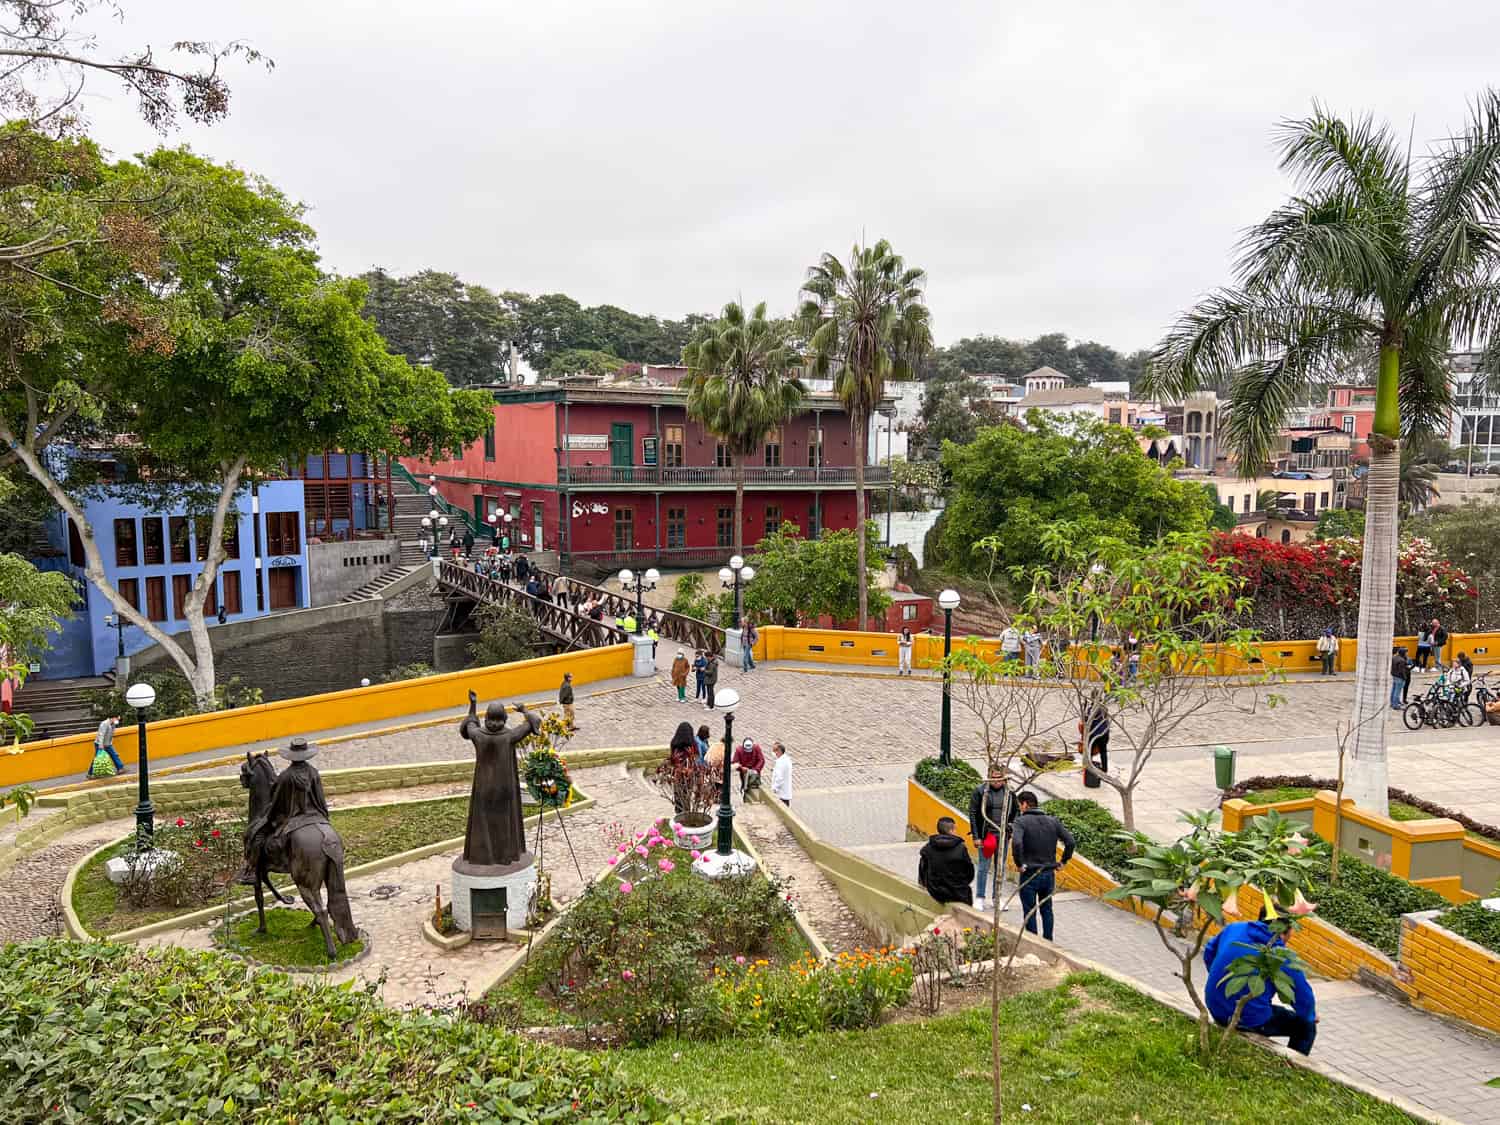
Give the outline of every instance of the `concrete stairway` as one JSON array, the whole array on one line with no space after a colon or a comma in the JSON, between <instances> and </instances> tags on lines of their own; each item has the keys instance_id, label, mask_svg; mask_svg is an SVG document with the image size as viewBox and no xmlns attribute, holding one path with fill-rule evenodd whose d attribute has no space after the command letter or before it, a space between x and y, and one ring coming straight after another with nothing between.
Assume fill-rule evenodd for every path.
<instances>
[{"instance_id":1,"label":"concrete stairway","mask_svg":"<svg viewBox=\"0 0 1500 1125\"><path fill-rule=\"evenodd\" d=\"M15 711L31 716L37 730L33 737L56 737L92 731L98 726L98 719L94 718L86 698L91 691L110 688L114 682L113 676L49 680L30 679L16 696Z\"/></svg>"},{"instance_id":2,"label":"concrete stairway","mask_svg":"<svg viewBox=\"0 0 1500 1125\"><path fill-rule=\"evenodd\" d=\"M390 586L425 565L414 543L411 548L416 552L418 561L409 565L404 563L405 556L403 551L403 563L384 572L373 580L340 600L345 603L359 602L377 598Z\"/></svg>"},{"instance_id":3,"label":"concrete stairway","mask_svg":"<svg viewBox=\"0 0 1500 1125\"><path fill-rule=\"evenodd\" d=\"M420 565L425 560L417 542L422 532L421 521L431 508L430 498L423 492L409 491L397 491L395 499L394 529L400 545L399 560L403 566Z\"/></svg>"}]
</instances>

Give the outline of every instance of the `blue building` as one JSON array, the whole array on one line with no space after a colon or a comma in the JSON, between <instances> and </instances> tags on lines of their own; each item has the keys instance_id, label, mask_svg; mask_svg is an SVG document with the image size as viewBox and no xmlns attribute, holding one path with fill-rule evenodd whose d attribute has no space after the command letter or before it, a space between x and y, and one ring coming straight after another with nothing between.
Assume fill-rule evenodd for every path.
<instances>
[{"instance_id":1,"label":"blue building","mask_svg":"<svg viewBox=\"0 0 1500 1125\"><path fill-rule=\"evenodd\" d=\"M82 502L84 515L95 534L108 580L130 604L168 634L187 631L182 607L208 555L209 516L190 516L182 505L150 508L129 498L128 491L104 485ZM245 487L236 497L224 529L227 555L204 602L205 618L212 629L222 606L226 622L261 617L273 612L310 606L303 481L278 480ZM112 605L85 577L82 541L71 520L59 511L49 535L58 555L38 564L72 574L83 600L44 658L38 678L101 676L113 668L121 637L104 619L115 612ZM137 653L152 643L140 628L126 623L122 633L125 653Z\"/></svg>"}]
</instances>

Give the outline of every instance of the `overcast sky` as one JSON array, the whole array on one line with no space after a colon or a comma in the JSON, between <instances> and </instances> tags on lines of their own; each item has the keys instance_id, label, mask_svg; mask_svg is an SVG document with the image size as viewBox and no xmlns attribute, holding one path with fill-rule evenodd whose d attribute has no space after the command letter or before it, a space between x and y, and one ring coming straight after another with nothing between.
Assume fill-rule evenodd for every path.
<instances>
[{"instance_id":1,"label":"overcast sky","mask_svg":"<svg viewBox=\"0 0 1500 1125\"><path fill-rule=\"evenodd\" d=\"M124 26L102 26L110 44L244 38L276 59L274 72L233 67L233 115L220 126L181 133L197 150L263 174L308 205L328 267L340 271L445 269L495 289L552 292L667 317L714 309L735 296L790 311L804 270L824 249L844 254L857 237L883 238L927 273L938 342L984 332L1022 338L1056 330L1130 350L1152 344L1180 307L1225 279L1235 237L1285 193L1269 144L1274 121L1307 112L1313 99L1389 118L1421 144L1460 124L1470 96L1493 80L1500 12L1484 0L1290 2L896 3L885 0L637 1L581 3L567 0L127 0ZM122 155L155 143L117 92L96 80L90 109L97 138Z\"/></svg>"}]
</instances>

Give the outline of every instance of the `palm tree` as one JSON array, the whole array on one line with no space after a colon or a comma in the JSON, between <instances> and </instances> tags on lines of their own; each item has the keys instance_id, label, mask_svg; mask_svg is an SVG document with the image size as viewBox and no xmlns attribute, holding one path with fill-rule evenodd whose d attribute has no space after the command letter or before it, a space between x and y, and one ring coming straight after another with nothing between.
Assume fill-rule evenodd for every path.
<instances>
[{"instance_id":1,"label":"palm tree","mask_svg":"<svg viewBox=\"0 0 1500 1125\"><path fill-rule=\"evenodd\" d=\"M860 630L868 629L866 537L865 447L869 416L884 395L885 380L911 378L931 344L929 313L923 302L924 270L909 268L884 239L871 246L853 246L847 265L828 252L808 271L799 321L807 337L813 372L820 378L834 372L835 387L850 417L853 442L856 497L857 563L860 573L858 605Z\"/></svg>"},{"instance_id":2,"label":"palm tree","mask_svg":"<svg viewBox=\"0 0 1500 1125\"><path fill-rule=\"evenodd\" d=\"M1437 483L1438 464L1431 460L1426 452L1410 444L1406 444L1401 448L1398 494L1401 515L1409 515L1428 506L1440 493Z\"/></svg>"},{"instance_id":3,"label":"palm tree","mask_svg":"<svg viewBox=\"0 0 1500 1125\"><path fill-rule=\"evenodd\" d=\"M730 302L717 321L700 325L682 353L689 370L687 413L724 442L731 457L735 487L734 553L743 554L744 461L766 438L767 433L787 422L801 407L805 389L794 373L802 359L790 342L787 322L767 320L765 303L757 304L748 319L739 303Z\"/></svg>"},{"instance_id":4,"label":"palm tree","mask_svg":"<svg viewBox=\"0 0 1500 1125\"><path fill-rule=\"evenodd\" d=\"M1386 811L1388 774L1384 714L1394 619L1401 442L1424 439L1446 422L1452 401L1446 358L1453 343L1486 345L1500 315L1500 284L1496 280L1500 194L1500 96L1490 90L1476 101L1465 129L1413 160L1407 141L1368 117L1346 122L1315 105L1311 116L1279 127L1280 166L1296 180L1298 192L1245 234L1235 268L1236 284L1212 293L1180 318L1154 353L1148 383L1156 394L1176 396L1206 385L1230 386L1225 432L1245 473L1257 473L1266 462L1289 408L1308 385L1355 361L1375 368L1377 398L1371 435L1349 795L1366 809Z\"/></svg>"}]
</instances>

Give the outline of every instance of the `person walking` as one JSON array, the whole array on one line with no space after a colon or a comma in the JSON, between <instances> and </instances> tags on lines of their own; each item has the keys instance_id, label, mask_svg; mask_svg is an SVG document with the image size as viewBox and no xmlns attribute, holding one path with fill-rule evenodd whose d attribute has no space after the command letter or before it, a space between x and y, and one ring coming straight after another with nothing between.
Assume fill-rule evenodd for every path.
<instances>
[{"instance_id":1,"label":"person walking","mask_svg":"<svg viewBox=\"0 0 1500 1125\"><path fill-rule=\"evenodd\" d=\"M695 677L695 701L706 698L705 681L706 658L703 649L696 649L692 666Z\"/></svg>"},{"instance_id":2,"label":"person walking","mask_svg":"<svg viewBox=\"0 0 1500 1125\"><path fill-rule=\"evenodd\" d=\"M913 636L910 627L903 627L898 638L898 675L905 675L910 676L912 672L912 653L914 645Z\"/></svg>"},{"instance_id":3,"label":"person walking","mask_svg":"<svg viewBox=\"0 0 1500 1125\"><path fill-rule=\"evenodd\" d=\"M743 801L750 790L759 788L760 777L765 767L765 758L763 750L748 736L734 752L732 759L739 781L740 795Z\"/></svg>"},{"instance_id":4,"label":"person walking","mask_svg":"<svg viewBox=\"0 0 1500 1125\"><path fill-rule=\"evenodd\" d=\"M1022 645L1020 632L1012 625L1008 624L1001 633L1000 640L1000 647L1002 662L1019 661L1021 657Z\"/></svg>"},{"instance_id":5,"label":"person walking","mask_svg":"<svg viewBox=\"0 0 1500 1125\"><path fill-rule=\"evenodd\" d=\"M456 562L459 559L462 548L462 540L459 535L456 527L450 535L449 546L452 559Z\"/></svg>"},{"instance_id":6,"label":"person walking","mask_svg":"<svg viewBox=\"0 0 1500 1125\"><path fill-rule=\"evenodd\" d=\"M953 902L972 903L971 881L974 876L974 867L965 841L955 833L955 820L944 815L937 822L937 832L930 836L919 852L918 882L934 900L942 904Z\"/></svg>"},{"instance_id":7,"label":"person walking","mask_svg":"<svg viewBox=\"0 0 1500 1125\"><path fill-rule=\"evenodd\" d=\"M465 559L472 559L472 555L475 542L475 538L471 529L466 528L462 540L464 555Z\"/></svg>"},{"instance_id":8,"label":"person walking","mask_svg":"<svg viewBox=\"0 0 1500 1125\"><path fill-rule=\"evenodd\" d=\"M1401 710L1403 706L1402 701L1406 684L1410 673L1410 667L1404 647L1396 646L1393 650L1391 662L1391 673L1390 706L1392 710Z\"/></svg>"},{"instance_id":9,"label":"person walking","mask_svg":"<svg viewBox=\"0 0 1500 1125\"><path fill-rule=\"evenodd\" d=\"M425 533L419 535L418 543L421 553L424 560L430 557L431 553L431 542Z\"/></svg>"},{"instance_id":10,"label":"person walking","mask_svg":"<svg viewBox=\"0 0 1500 1125\"><path fill-rule=\"evenodd\" d=\"M1438 619L1434 618L1431 622L1432 640L1432 656L1435 667L1439 671L1444 670L1443 656L1445 648L1449 638L1449 634L1445 627L1441 625Z\"/></svg>"},{"instance_id":11,"label":"person walking","mask_svg":"<svg viewBox=\"0 0 1500 1125\"><path fill-rule=\"evenodd\" d=\"M755 668L755 662L752 649L758 640L759 635L753 622L747 621L744 625L741 638L742 660L742 671L747 672Z\"/></svg>"},{"instance_id":12,"label":"person walking","mask_svg":"<svg viewBox=\"0 0 1500 1125\"><path fill-rule=\"evenodd\" d=\"M1042 637L1039 631L1033 626L1029 626L1022 636L1022 645L1026 673L1027 677L1036 677L1039 673L1042 650Z\"/></svg>"},{"instance_id":13,"label":"person walking","mask_svg":"<svg viewBox=\"0 0 1500 1125\"><path fill-rule=\"evenodd\" d=\"M717 654L710 652L705 654L705 663L703 671L703 680L705 692L706 708L710 710L714 709L716 685L719 673L719 664Z\"/></svg>"},{"instance_id":14,"label":"person walking","mask_svg":"<svg viewBox=\"0 0 1500 1125\"><path fill-rule=\"evenodd\" d=\"M1019 871L1019 888L1025 927L1028 932L1036 935L1038 915L1041 923L1041 936L1048 941L1053 940L1054 924L1052 898L1055 887L1055 871L1070 860L1076 848L1073 836L1060 820L1041 811L1036 793L1026 790L1017 797L1022 812L1016 822L1011 842L1013 856ZM1060 858L1056 849L1060 841L1064 847Z\"/></svg>"},{"instance_id":15,"label":"person walking","mask_svg":"<svg viewBox=\"0 0 1500 1125\"><path fill-rule=\"evenodd\" d=\"M792 762L783 743L777 740L772 745L773 761L771 792L786 806L790 807L792 795Z\"/></svg>"},{"instance_id":16,"label":"person walking","mask_svg":"<svg viewBox=\"0 0 1500 1125\"><path fill-rule=\"evenodd\" d=\"M105 718L99 725L96 736L95 751L96 755L101 752L105 754L113 764L116 775L125 773L125 766L114 748L114 733L120 722L120 716L112 715ZM90 771L88 776L92 776L92 759Z\"/></svg>"},{"instance_id":17,"label":"person walking","mask_svg":"<svg viewBox=\"0 0 1500 1125\"><path fill-rule=\"evenodd\" d=\"M1321 662L1321 674L1326 676L1334 674L1334 664L1338 650L1338 642L1331 627L1326 627L1316 644L1316 649Z\"/></svg>"},{"instance_id":18,"label":"person walking","mask_svg":"<svg viewBox=\"0 0 1500 1125\"><path fill-rule=\"evenodd\" d=\"M976 787L971 795L968 812L969 834L978 852L977 873L973 902L977 909L985 910L985 901L1003 880L1006 850L1005 845L1021 812L1015 794L1010 790L1005 768L997 764L990 768L987 780ZM993 883L991 879L992 861L994 868Z\"/></svg>"},{"instance_id":19,"label":"person walking","mask_svg":"<svg viewBox=\"0 0 1500 1125\"><path fill-rule=\"evenodd\" d=\"M1432 650L1432 630L1430 624L1424 623L1419 628L1417 634L1415 663L1417 667L1425 671L1428 667Z\"/></svg>"},{"instance_id":20,"label":"person walking","mask_svg":"<svg viewBox=\"0 0 1500 1125\"><path fill-rule=\"evenodd\" d=\"M679 703L685 703L685 688L689 667L684 650L678 649L671 668L671 682L676 688Z\"/></svg>"},{"instance_id":21,"label":"person walking","mask_svg":"<svg viewBox=\"0 0 1500 1125\"><path fill-rule=\"evenodd\" d=\"M1243 1000L1243 995L1250 987L1249 981L1226 993L1225 978L1231 974L1234 963L1247 954L1268 945L1284 945L1283 937L1266 923L1264 907L1258 920L1230 923L1206 943L1203 953L1207 974L1205 1001L1217 1025L1227 1026L1242 1002L1238 1029L1269 1038L1287 1037L1289 1049L1308 1056L1315 1041L1318 1021L1315 996L1304 972L1284 965L1282 971L1292 984L1294 1006L1290 1009L1273 1002L1278 990L1267 986Z\"/></svg>"},{"instance_id":22,"label":"person walking","mask_svg":"<svg viewBox=\"0 0 1500 1125\"><path fill-rule=\"evenodd\" d=\"M558 699L567 725L573 730L577 730L575 719L574 702L575 698L571 672L566 672L564 676L559 690Z\"/></svg>"},{"instance_id":23,"label":"person walking","mask_svg":"<svg viewBox=\"0 0 1500 1125\"><path fill-rule=\"evenodd\" d=\"M1405 669L1402 691L1402 702L1403 708L1408 702L1414 671L1414 667L1408 658L1408 662ZM1403 648L1403 656L1406 655L1404 647Z\"/></svg>"},{"instance_id":24,"label":"person walking","mask_svg":"<svg viewBox=\"0 0 1500 1125\"><path fill-rule=\"evenodd\" d=\"M515 558L514 565L514 572L516 581L524 584L526 582L530 572L530 563L526 556L522 553L518 553Z\"/></svg>"},{"instance_id":25,"label":"person walking","mask_svg":"<svg viewBox=\"0 0 1500 1125\"><path fill-rule=\"evenodd\" d=\"M1110 719L1106 699L1101 694L1096 696L1088 715L1079 728L1084 737L1085 785L1090 781L1089 772L1095 768L1100 772L1108 773L1108 752L1110 732ZM1092 788L1099 785L1098 779L1094 776ZM1097 757L1097 766L1093 763Z\"/></svg>"}]
</instances>

